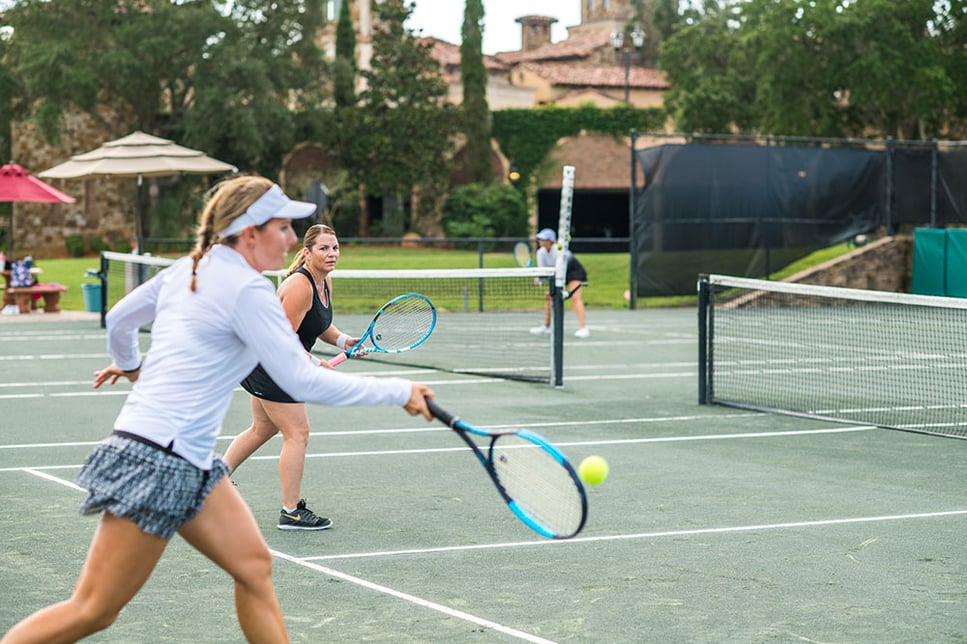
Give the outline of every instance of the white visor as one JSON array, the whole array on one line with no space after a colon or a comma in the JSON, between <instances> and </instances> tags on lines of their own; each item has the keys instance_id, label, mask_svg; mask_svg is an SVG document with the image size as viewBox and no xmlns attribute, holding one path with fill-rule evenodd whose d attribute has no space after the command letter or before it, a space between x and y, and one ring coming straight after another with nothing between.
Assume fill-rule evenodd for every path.
<instances>
[{"instance_id":1,"label":"white visor","mask_svg":"<svg viewBox=\"0 0 967 644\"><path fill-rule=\"evenodd\" d=\"M274 218L299 219L311 216L317 209L316 204L312 203L292 200L288 198L277 184L273 184L271 188L254 202L247 211L232 221L227 228L219 234L224 238L230 237L239 233L247 227L261 225Z\"/></svg>"}]
</instances>

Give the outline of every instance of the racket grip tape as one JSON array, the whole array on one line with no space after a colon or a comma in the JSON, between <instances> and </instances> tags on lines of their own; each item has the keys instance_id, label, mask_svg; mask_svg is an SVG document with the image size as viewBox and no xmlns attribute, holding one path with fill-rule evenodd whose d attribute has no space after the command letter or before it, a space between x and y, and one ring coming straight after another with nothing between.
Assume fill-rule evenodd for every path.
<instances>
[{"instance_id":1,"label":"racket grip tape","mask_svg":"<svg viewBox=\"0 0 967 644\"><path fill-rule=\"evenodd\" d=\"M348 353L340 353L328 361L330 367L334 367L348 359Z\"/></svg>"},{"instance_id":2,"label":"racket grip tape","mask_svg":"<svg viewBox=\"0 0 967 644\"><path fill-rule=\"evenodd\" d=\"M432 415L439 420L450 427L453 428L459 419L441 407L431 398L425 398L428 408Z\"/></svg>"}]
</instances>

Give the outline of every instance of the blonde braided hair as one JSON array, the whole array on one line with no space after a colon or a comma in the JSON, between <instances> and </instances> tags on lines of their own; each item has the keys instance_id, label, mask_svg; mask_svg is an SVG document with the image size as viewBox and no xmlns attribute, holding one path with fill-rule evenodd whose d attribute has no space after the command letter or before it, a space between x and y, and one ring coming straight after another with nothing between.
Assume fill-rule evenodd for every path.
<instances>
[{"instance_id":1,"label":"blonde braided hair","mask_svg":"<svg viewBox=\"0 0 967 644\"><path fill-rule=\"evenodd\" d=\"M237 241L237 234L223 240L219 233L224 230L238 217L244 214L250 206L270 189L273 184L268 178L252 175L234 177L219 183L210 192L200 218L195 247L190 254L193 260L191 290L196 291L197 271L198 263L215 243L221 242L233 247Z\"/></svg>"}]
</instances>

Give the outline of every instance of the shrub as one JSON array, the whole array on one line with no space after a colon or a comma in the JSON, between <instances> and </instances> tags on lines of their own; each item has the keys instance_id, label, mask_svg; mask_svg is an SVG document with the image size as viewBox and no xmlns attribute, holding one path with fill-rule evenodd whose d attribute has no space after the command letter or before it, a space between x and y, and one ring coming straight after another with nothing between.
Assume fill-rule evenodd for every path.
<instances>
[{"instance_id":1,"label":"shrub","mask_svg":"<svg viewBox=\"0 0 967 644\"><path fill-rule=\"evenodd\" d=\"M520 237L527 235L527 217L524 199L520 193L508 184L469 184L454 189L447 198L443 206L442 223L447 235L453 237Z\"/></svg>"},{"instance_id":2,"label":"shrub","mask_svg":"<svg viewBox=\"0 0 967 644\"><path fill-rule=\"evenodd\" d=\"M103 251L110 250L110 245L106 241L99 237L93 237L88 240L88 246L91 251L99 254Z\"/></svg>"},{"instance_id":3,"label":"shrub","mask_svg":"<svg viewBox=\"0 0 967 644\"><path fill-rule=\"evenodd\" d=\"M79 258L84 256L85 252L85 246L83 237L79 234L66 235L64 239L66 250L70 257Z\"/></svg>"}]
</instances>

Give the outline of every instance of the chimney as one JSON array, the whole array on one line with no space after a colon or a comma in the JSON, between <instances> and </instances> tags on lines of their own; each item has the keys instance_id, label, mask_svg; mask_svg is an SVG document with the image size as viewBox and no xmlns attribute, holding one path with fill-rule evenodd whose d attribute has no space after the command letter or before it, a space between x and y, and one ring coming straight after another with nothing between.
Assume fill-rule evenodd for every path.
<instances>
[{"instance_id":1,"label":"chimney","mask_svg":"<svg viewBox=\"0 0 967 644\"><path fill-rule=\"evenodd\" d=\"M551 42L551 26L558 21L556 18L533 15L521 17L515 20L521 25L522 36L521 40L522 46L521 51L531 51Z\"/></svg>"}]
</instances>

